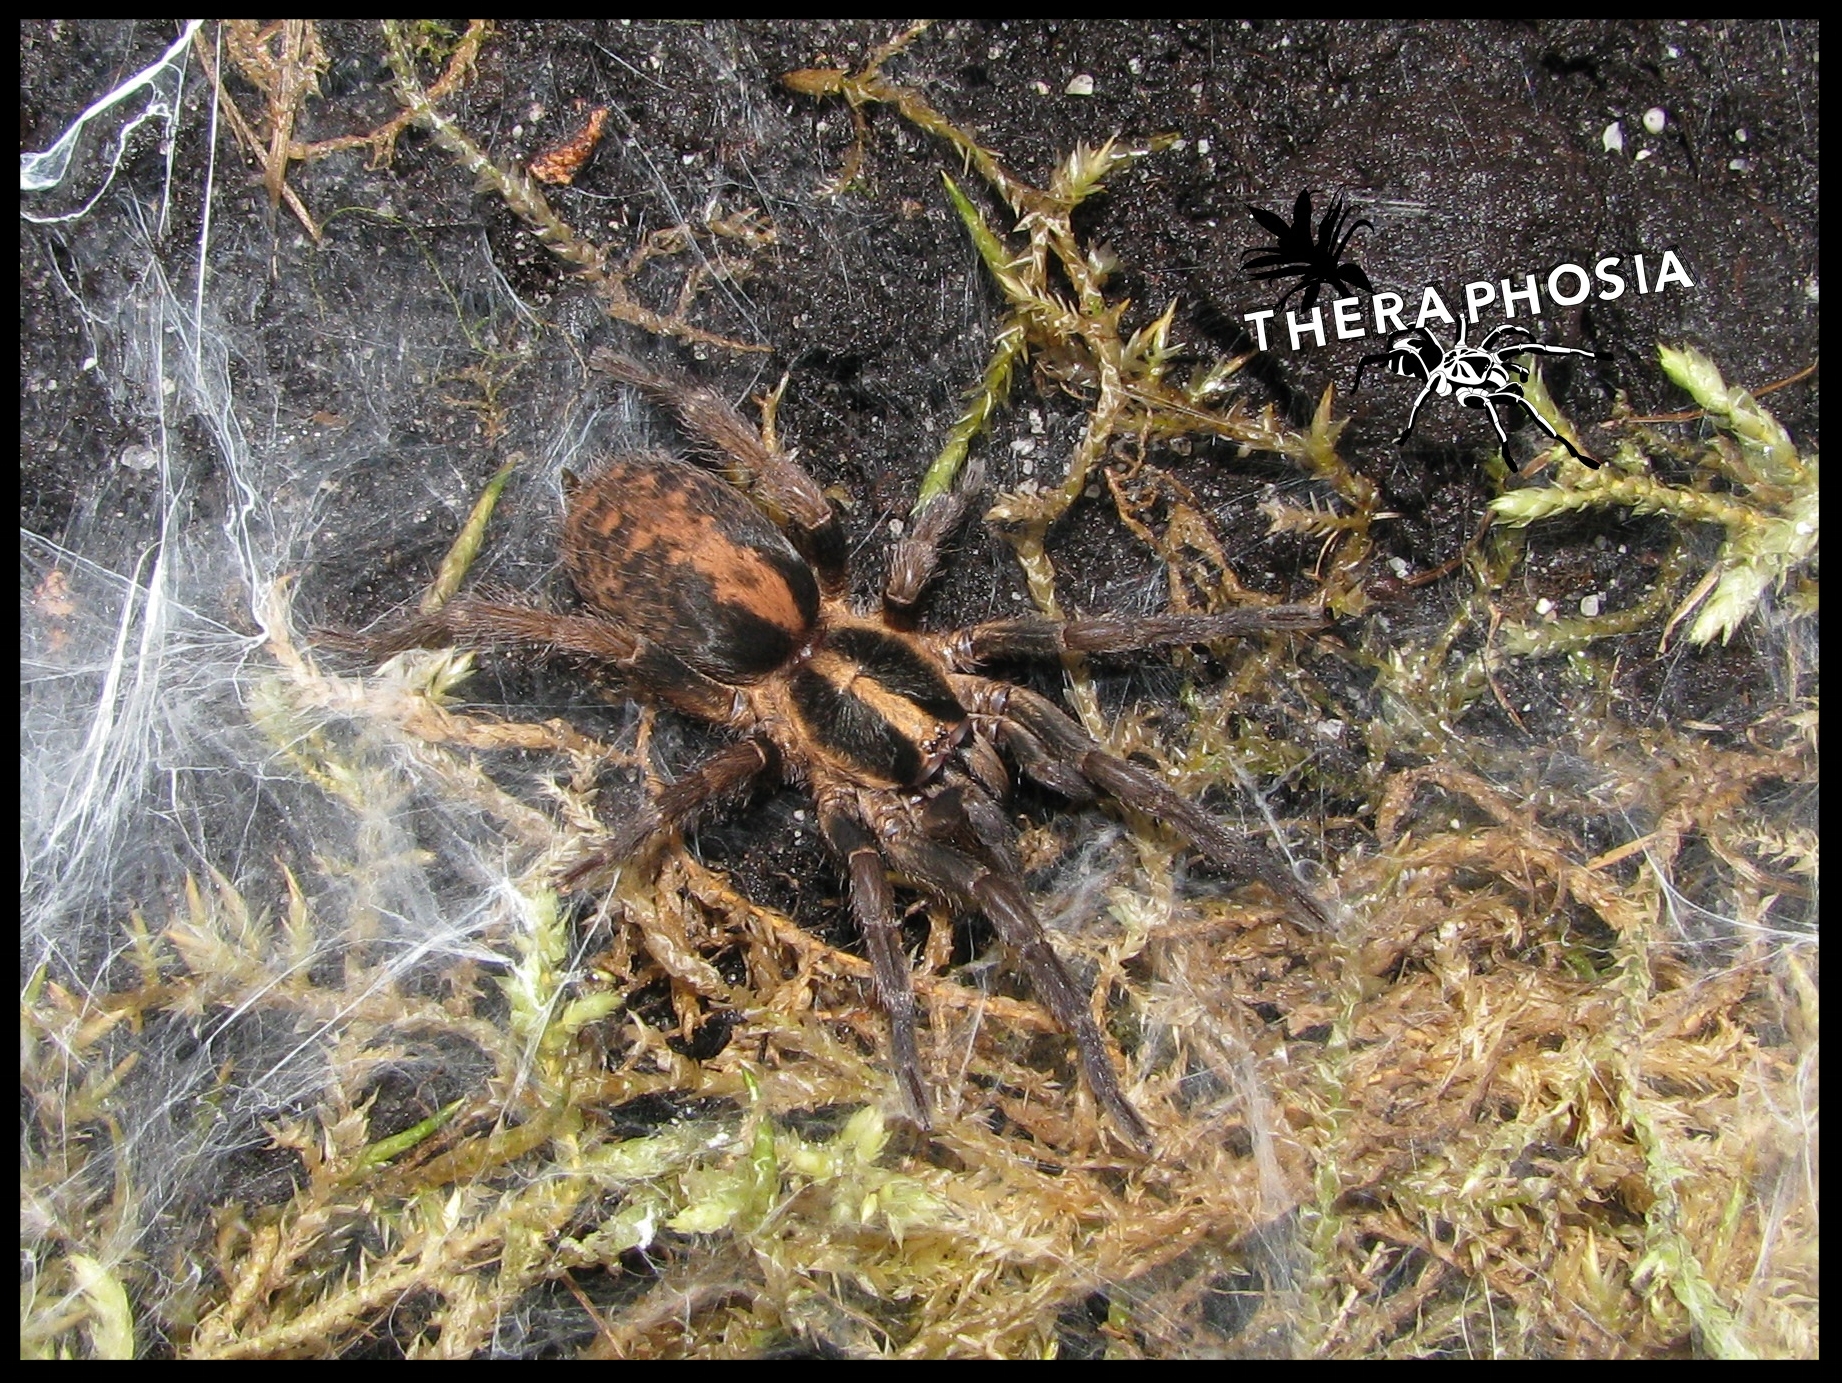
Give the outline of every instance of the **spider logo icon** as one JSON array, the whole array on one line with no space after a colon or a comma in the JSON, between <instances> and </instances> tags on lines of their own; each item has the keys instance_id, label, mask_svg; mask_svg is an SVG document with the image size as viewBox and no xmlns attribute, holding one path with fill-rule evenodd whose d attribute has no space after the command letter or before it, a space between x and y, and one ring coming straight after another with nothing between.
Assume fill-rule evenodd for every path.
<instances>
[{"instance_id":1,"label":"spider logo icon","mask_svg":"<svg viewBox=\"0 0 1842 1383\"><path fill-rule=\"evenodd\" d=\"M1298 277L1298 281L1280 298L1275 310L1282 310L1294 294L1304 291L1303 307L1308 313L1315 307L1322 287L1329 286L1345 294L1358 290L1374 293L1365 271L1356 263L1342 258L1357 229L1374 227L1366 217L1345 226L1351 214L1340 196L1332 198L1313 238L1311 192L1308 188L1299 193L1290 225L1275 212L1249 205L1250 215L1276 239L1243 253L1243 270L1254 280L1268 280Z\"/></svg>"},{"instance_id":2,"label":"spider logo icon","mask_svg":"<svg viewBox=\"0 0 1842 1383\"><path fill-rule=\"evenodd\" d=\"M1529 378L1529 368L1510 357L1529 354L1598 358L1594 351L1542 344L1531 340L1513 342L1514 336L1533 337L1531 330L1513 323L1497 327L1476 344L1466 342L1466 324L1461 318L1457 340L1448 350L1430 328L1415 328L1393 334L1385 351L1367 355L1360 359L1354 388L1359 390L1364 369L1377 362L1395 374L1426 381L1411 408L1405 428L1395 438L1397 445L1404 445L1414 429L1420 409L1430 395L1453 397L1464 407L1485 409L1505 450L1509 440L1496 402L1518 404L1545 433L1581 462L1596 469L1601 462L1581 452L1530 405L1520 385Z\"/></svg>"}]
</instances>

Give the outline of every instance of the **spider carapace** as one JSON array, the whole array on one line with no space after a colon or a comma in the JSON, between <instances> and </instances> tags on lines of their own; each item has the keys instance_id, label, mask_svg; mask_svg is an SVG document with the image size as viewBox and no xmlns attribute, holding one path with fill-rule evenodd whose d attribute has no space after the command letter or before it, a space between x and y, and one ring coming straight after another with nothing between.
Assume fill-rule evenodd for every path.
<instances>
[{"instance_id":1,"label":"spider carapace","mask_svg":"<svg viewBox=\"0 0 1842 1383\"><path fill-rule=\"evenodd\" d=\"M893 1061L907 1113L925 1129L931 1122L917 1039L917 1006L889 869L961 912L982 912L1028 974L1035 993L1074 1042L1084 1078L1117 1127L1143 1149L1151 1133L1125 1094L1087 996L1048 940L1022 878L1012 825L1001 805L1009 787L1006 758L1034 782L1078 802L1106 793L1168 826L1229 872L1266 883L1301 920L1321 926L1324 910L1274 855L1237 837L1146 769L1109 753L1045 696L978 671L991 661L1121 652L1325 625L1317 606L1281 605L1194 616L996 619L941 634L913 630L914 605L937 563L940 545L972 501L976 475L923 513L894 553L880 611L852 609L840 525L816 483L711 390L669 378L627 359L598 351L593 364L672 410L748 496L709 469L653 451L617 457L572 492L562 529L562 560L587 608L578 615L463 596L372 641L377 652L443 644L544 646L610 663L632 691L729 730L736 739L656 796L565 876L565 885L584 885L660 832L679 828L766 776L802 785L815 800L820 831L847 876L852 910L874 970L876 996L889 1021Z\"/></svg>"}]
</instances>

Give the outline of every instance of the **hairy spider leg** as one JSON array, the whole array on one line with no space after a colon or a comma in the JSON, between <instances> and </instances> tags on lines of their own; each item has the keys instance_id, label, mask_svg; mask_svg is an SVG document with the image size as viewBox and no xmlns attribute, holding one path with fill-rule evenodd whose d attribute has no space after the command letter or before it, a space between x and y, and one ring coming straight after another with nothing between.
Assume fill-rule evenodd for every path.
<instances>
[{"instance_id":1,"label":"hairy spider leg","mask_svg":"<svg viewBox=\"0 0 1842 1383\"><path fill-rule=\"evenodd\" d=\"M563 875L560 882L565 891L574 891L590 876L608 866L624 862L662 831L682 831L698 820L709 805L738 793L761 777L778 774L779 754L767 739L757 736L720 749L647 802L623 825Z\"/></svg>"},{"instance_id":2,"label":"hairy spider leg","mask_svg":"<svg viewBox=\"0 0 1842 1383\"><path fill-rule=\"evenodd\" d=\"M426 612L361 643L368 653L384 656L417 648L456 646L478 648L538 648L585 656L614 666L633 690L648 694L701 719L723 725L734 721L738 709L735 691L692 668L670 652L646 642L605 618L566 615L542 608L458 596L435 612Z\"/></svg>"},{"instance_id":3,"label":"hairy spider leg","mask_svg":"<svg viewBox=\"0 0 1842 1383\"><path fill-rule=\"evenodd\" d=\"M1268 632L1307 631L1325 628L1329 622L1318 605L1282 605L1266 607L1251 606L1210 614L1136 617L1118 614L1064 621L1034 614L988 621L947 636L940 644L940 652L956 668L967 669L989 661L1006 658L1050 659L1068 653L1106 654L1162 647L1192 645Z\"/></svg>"},{"instance_id":4,"label":"hairy spider leg","mask_svg":"<svg viewBox=\"0 0 1842 1383\"><path fill-rule=\"evenodd\" d=\"M1091 800L1095 786L1171 825L1227 869L1266 883L1316 925L1328 922L1320 905L1300 888L1278 860L1229 836L1212 817L1134 766L1109 754L1048 700L1028 691L980 677L953 677L955 692L973 714L991 718L999 741L1032 779L1076 801ZM951 666L962 670L1002 658L1048 659L1069 652L1104 654L1164 646L1195 644L1262 633L1313 631L1331 623L1320 607L1310 604L1236 609L1212 614L1135 618L1117 615L1062 621L1034 615L995 620L940 638L939 649Z\"/></svg>"},{"instance_id":5,"label":"hairy spider leg","mask_svg":"<svg viewBox=\"0 0 1842 1383\"><path fill-rule=\"evenodd\" d=\"M1322 903L1303 888L1279 859L1230 835L1214 817L1141 768L1105 750L1074 721L1047 699L1026 689L980 677L961 675L952 678L955 692L970 711L995 718L1006 731L1020 730L1022 735L1005 734L1006 743L1026 746L1017 755L1025 773L1044 785L1058 790L1066 770L1100 791L1170 827L1217 864L1237 876L1264 882L1299 920L1315 928L1328 928L1332 922ZM1044 759L1058 766L1049 777L1036 769Z\"/></svg>"},{"instance_id":6,"label":"hairy spider leg","mask_svg":"<svg viewBox=\"0 0 1842 1383\"><path fill-rule=\"evenodd\" d=\"M931 1114L917 1046L917 1008L909 959L902 946L899 920L885 862L871 835L846 805L844 793L821 793L818 813L821 832L833 851L847 863L851 909L872 964L877 1002L889 1025L891 1054L905 1106L911 1118L924 1130L932 1130Z\"/></svg>"},{"instance_id":7,"label":"hairy spider leg","mask_svg":"<svg viewBox=\"0 0 1842 1383\"><path fill-rule=\"evenodd\" d=\"M591 354L589 365L632 387L675 414L686 429L708 447L721 468L733 473L767 516L785 525L794 544L812 565L826 595L841 596L848 590L847 554L842 530L832 507L815 481L783 452L766 444L760 432L745 421L725 398L712 389L660 374L643 364L602 347Z\"/></svg>"},{"instance_id":8,"label":"hairy spider leg","mask_svg":"<svg viewBox=\"0 0 1842 1383\"><path fill-rule=\"evenodd\" d=\"M1154 1145L1149 1130L1124 1093L1106 1043L1085 995L1053 948L1018 879L1005 873L996 861L979 858L951 845L929 840L886 813L874 824L882 838L882 851L902 873L959 906L983 913L1029 976L1033 990L1057 1022L1074 1039L1082 1072L1090 1089L1114 1123L1140 1150L1150 1152Z\"/></svg>"}]
</instances>

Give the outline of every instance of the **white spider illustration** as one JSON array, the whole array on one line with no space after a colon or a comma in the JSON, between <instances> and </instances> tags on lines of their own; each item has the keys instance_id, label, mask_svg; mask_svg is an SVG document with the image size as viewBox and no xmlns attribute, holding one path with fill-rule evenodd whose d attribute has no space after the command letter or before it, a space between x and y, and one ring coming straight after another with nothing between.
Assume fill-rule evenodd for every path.
<instances>
[{"instance_id":1,"label":"white spider illustration","mask_svg":"<svg viewBox=\"0 0 1842 1383\"><path fill-rule=\"evenodd\" d=\"M1508 358L1519 354L1574 355L1597 359L1595 351L1547 345L1530 340L1503 346L1495 344L1507 334L1533 337L1529 329L1516 324L1499 325L1474 346L1466 341L1466 323L1461 319L1456 343L1448 350L1431 329L1421 327L1393 334L1385 351L1364 356L1359 362L1355 387L1359 389L1363 371L1372 363L1380 363L1394 373L1427 381L1411 407L1406 426L1394 439L1403 446L1414 428L1420 408L1430 394L1455 398L1462 406L1486 409L1502 445L1507 448L1508 436L1496 406L1497 399L1519 404L1538 426L1584 464L1597 469L1599 461L1582 453L1530 405L1519 384L1529 378L1529 368Z\"/></svg>"}]
</instances>

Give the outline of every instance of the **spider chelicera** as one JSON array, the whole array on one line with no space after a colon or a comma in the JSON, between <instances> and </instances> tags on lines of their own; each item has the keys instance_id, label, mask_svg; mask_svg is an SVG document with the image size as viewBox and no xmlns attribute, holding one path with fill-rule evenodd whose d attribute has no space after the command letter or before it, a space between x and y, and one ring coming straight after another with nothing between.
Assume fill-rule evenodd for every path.
<instances>
[{"instance_id":1,"label":"spider chelicera","mask_svg":"<svg viewBox=\"0 0 1842 1383\"><path fill-rule=\"evenodd\" d=\"M1274 855L1241 839L1144 768L1109 753L1043 695L977 671L994 660L1052 659L1069 652L1104 654L1326 625L1318 607L1291 604L1213 614L1055 620L1036 615L994 619L942 634L914 631L914 607L937 564L940 546L973 501L970 483L924 510L894 553L879 611L852 608L841 526L815 482L714 392L602 351L592 363L672 411L756 501L705 468L655 451L617 456L572 492L562 526L561 558L587 608L576 614L463 596L369 641L377 654L445 644L532 646L588 657L614 669L630 691L732 732L736 739L668 787L564 877L579 886L662 832L683 829L757 780L774 777L803 785L816 802L820 831L848 877L851 907L873 965L876 995L890 1025L892 1056L907 1113L925 1129L931 1123L917 1046L917 1007L889 869L958 910L982 912L1027 972L1037 996L1075 1043L1084 1078L1117 1127L1142 1149L1152 1146L1147 1127L1125 1095L1086 995L1048 940L1022 878L1013 828L999 804L1008 789L1005 755L1032 781L1077 802L1105 793L1170 827L1228 872L1266 884L1300 920L1323 925L1324 910ZM764 514L784 515L784 534Z\"/></svg>"},{"instance_id":2,"label":"spider chelicera","mask_svg":"<svg viewBox=\"0 0 1842 1383\"><path fill-rule=\"evenodd\" d=\"M1449 351L1429 328L1415 328L1393 334L1385 351L1366 355L1359 362L1354 389L1359 389L1363 372L1369 364L1380 363L1392 373L1427 381L1412 405L1406 425L1396 437L1396 445L1404 445L1414 428L1420 408L1429 396L1453 397L1464 407L1485 409L1506 452L1509 440L1496 402L1518 404L1542 430L1588 467L1597 468L1601 462L1579 451L1528 403L1519 382L1529 379L1529 368L1508 358L1517 354L1571 355L1597 359L1594 351L1541 344L1531 340L1498 346L1500 338L1533 335L1529 329L1513 323L1496 327L1474 346L1466 342L1467 323L1461 317L1457 339Z\"/></svg>"},{"instance_id":3,"label":"spider chelicera","mask_svg":"<svg viewBox=\"0 0 1842 1383\"><path fill-rule=\"evenodd\" d=\"M1300 280L1281 297L1275 310L1282 310L1293 294L1304 290L1303 308L1308 312L1316 305L1321 287L1328 284L1346 293L1354 289L1374 293L1365 271L1357 263L1342 261L1343 253L1357 229L1374 227L1365 217L1344 228L1342 224L1349 214L1341 197L1333 197L1313 238L1310 189L1303 189L1295 204L1293 221L1289 226L1276 212L1249 206L1250 215L1264 228L1277 237L1274 243L1245 251L1242 270L1254 279L1267 280L1298 276Z\"/></svg>"}]
</instances>

